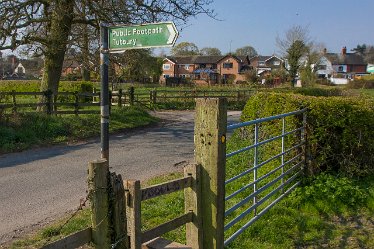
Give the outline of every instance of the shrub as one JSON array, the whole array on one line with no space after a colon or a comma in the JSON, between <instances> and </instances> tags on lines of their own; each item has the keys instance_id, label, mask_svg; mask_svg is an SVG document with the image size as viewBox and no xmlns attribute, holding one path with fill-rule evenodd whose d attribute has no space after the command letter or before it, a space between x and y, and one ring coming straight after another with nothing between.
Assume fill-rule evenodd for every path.
<instances>
[{"instance_id":1,"label":"shrub","mask_svg":"<svg viewBox=\"0 0 374 249\"><path fill-rule=\"evenodd\" d=\"M0 81L0 92L2 91L6 92L14 90L18 92L39 92L40 90L40 81L34 80L6 80L4 81ZM92 92L93 88L93 84L92 82L80 81L61 81L59 85L59 91L64 92L76 92L74 91L83 92Z\"/></svg>"},{"instance_id":2,"label":"shrub","mask_svg":"<svg viewBox=\"0 0 374 249\"><path fill-rule=\"evenodd\" d=\"M357 80L349 81L348 85L347 83L347 88L352 89L374 89L374 79L367 79L369 80L363 79L359 79Z\"/></svg>"},{"instance_id":3,"label":"shrub","mask_svg":"<svg viewBox=\"0 0 374 249\"><path fill-rule=\"evenodd\" d=\"M352 179L345 177L337 177L333 175L323 173L313 178L306 178L306 179L302 187L296 189L296 191L292 194L294 197L298 196L302 202L309 202L313 203L319 200L324 200L324 202L337 206L337 204L343 204L352 207L356 207L360 206L365 205L368 195L367 191L360 186Z\"/></svg>"},{"instance_id":4,"label":"shrub","mask_svg":"<svg viewBox=\"0 0 374 249\"><path fill-rule=\"evenodd\" d=\"M351 176L361 176L374 173L373 161L374 159L374 138L374 101L369 99L364 99L356 97L345 98L339 97L313 97L294 94L264 93L258 93L248 101L243 111L241 119L244 121L294 111L303 108L308 108L307 119L307 128L308 146L310 162L308 166L308 170L311 174L321 171L327 171L336 172ZM279 130L268 128L270 133L279 134ZM296 118L293 122L300 122Z\"/></svg>"},{"instance_id":5,"label":"shrub","mask_svg":"<svg viewBox=\"0 0 374 249\"><path fill-rule=\"evenodd\" d=\"M323 96L327 97L332 96L340 96L347 95L347 93L343 90L340 88L327 88L327 89L315 87L303 87L301 88L297 88L293 89L293 92L299 94L309 96Z\"/></svg>"}]
</instances>

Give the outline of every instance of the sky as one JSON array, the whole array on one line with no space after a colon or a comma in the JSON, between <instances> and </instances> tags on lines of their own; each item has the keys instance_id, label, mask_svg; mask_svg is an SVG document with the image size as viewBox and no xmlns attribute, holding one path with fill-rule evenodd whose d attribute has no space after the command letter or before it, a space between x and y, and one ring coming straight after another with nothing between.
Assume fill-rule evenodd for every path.
<instances>
[{"instance_id":1,"label":"sky","mask_svg":"<svg viewBox=\"0 0 374 249\"><path fill-rule=\"evenodd\" d=\"M259 55L265 55L280 54L275 41L277 36L282 38L287 30L296 25L308 28L310 36L314 42L324 44L328 51L337 53L341 51L342 47L346 46L348 51L360 44L374 45L374 0L276 0L214 0L210 6L215 12L219 20L215 20L203 14L188 20L186 25L177 26L180 33L177 43L186 41L195 43L200 49L204 47L215 47L220 49L223 54L234 51L238 48L249 45L255 48Z\"/></svg>"}]
</instances>

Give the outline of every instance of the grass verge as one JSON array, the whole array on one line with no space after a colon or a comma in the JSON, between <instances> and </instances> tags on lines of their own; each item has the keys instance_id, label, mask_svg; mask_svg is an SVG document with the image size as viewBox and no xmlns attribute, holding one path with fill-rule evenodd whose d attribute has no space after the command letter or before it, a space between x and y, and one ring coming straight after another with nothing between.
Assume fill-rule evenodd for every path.
<instances>
[{"instance_id":1,"label":"grass verge","mask_svg":"<svg viewBox=\"0 0 374 249\"><path fill-rule=\"evenodd\" d=\"M45 144L51 144L72 141L77 141L86 138L96 136L100 134L100 119L99 115L81 115L77 116L73 115L53 116L49 116L44 114L34 113L27 113L25 114L16 114L0 118L0 153L14 152ZM114 132L118 131L147 125L157 121L157 119L153 117L143 110L135 107L124 107L122 108L113 108L110 118L111 119L110 132Z\"/></svg>"},{"instance_id":2,"label":"grass verge","mask_svg":"<svg viewBox=\"0 0 374 249\"><path fill-rule=\"evenodd\" d=\"M288 197L276 205L266 214L251 226L227 247L232 249L253 248L358 248L374 248L374 221L373 217L374 211L374 176L368 177L359 181L328 174L323 174L312 179L306 179L301 187L300 187ZM170 220L182 214L184 210L183 191L142 202L142 227L143 231ZM21 240L16 241L8 248L37 248L49 241L53 241L74 232L84 229L90 225L90 209L85 209L76 215L58 234L56 232L64 220L45 228L33 235ZM165 235L165 238L182 243L185 243L185 229L181 228ZM181 173L173 173L168 175L154 178L142 185L152 185L181 177Z\"/></svg>"}]
</instances>

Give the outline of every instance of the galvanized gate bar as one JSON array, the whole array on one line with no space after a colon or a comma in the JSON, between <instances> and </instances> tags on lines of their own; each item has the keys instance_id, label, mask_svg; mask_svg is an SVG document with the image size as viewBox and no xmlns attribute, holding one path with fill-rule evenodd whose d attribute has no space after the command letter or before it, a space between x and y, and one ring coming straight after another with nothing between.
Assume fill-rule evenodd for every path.
<instances>
[{"instance_id":1,"label":"galvanized gate bar","mask_svg":"<svg viewBox=\"0 0 374 249\"><path fill-rule=\"evenodd\" d=\"M268 177L276 172L280 169L282 169L282 175L284 175L284 166L292 162L302 156L302 154L298 154L298 155L284 163L262 176L257 179L256 182L252 182L238 190L229 195L230 196L225 197L225 201L226 201L232 198L238 194L242 192L250 187L255 183L257 183ZM282 183L283 185L283 180Z\"/></svg>"},{"instance_id":2,"label":"galvanized gate bar","mask_svg":"<svg viewBox=\"0 0 374 249\"><path fill-rule=\"evenodd\" d=\"M260 167L270 162L275 159L279 158L280 156L284 155L297 148L300 147L305 144L305 143L304 139L302 142L288 149L283 153L277 155L257 165L257 167ZM225 184L228 184L234 181L235 180L240 178L253 171L254 169L255 168L251 168L233 177L228 180L225 181Z\"/></svg>"},{"instance_id":3,"label":"galvanized gate bar","mask_svg":"<svg viewBox=\"0 0 374 249\"><path fill-rule=\"evenodd\" d=\"M278 119L289 116L291 116L303 113L307 111L307 108L304 108L304 109L296 111L278 115L264 118L257 119L245 122L234 124L227 126L227 130L233 130L239 128L248 126L261 123Z\"/></svg>"},{"instance_id":4,"label":"galvanized gate bar","mask_svg":"<svg viewBox=\"0 0 374 249\"><path fill-rule=\"evenodd\" d=\"M228 223L225 227L224 229L225 231L234 225L248 214L254 210L256 208L262 204L267 200L281 189L284 185L280 185L272 191L255 204L251 206L246 210L239 215ZM285 185L289 184L292 181L302 172L300 171L297 172L285 182Z\"/></svg>"},{"instance_id":5,"label":"galvanized gate bar","mask_svg":"<svg viewBox=\"0 0 374 249\"><path fill-rule=\"evenodd\" d=\"M255 216L248 222L242 227L239 229L232 235L226 240L225 240L224 244L225 246L229 244L231 242L243 232L252 224L257 220L264 214L272 207L287 195L293 190L301 183L299 182L297 182L281 195L277 198L270 204ZM228 229L227 227L226 231Z\"/></svg>"},{"instance_id":6,"label":"galvanized gate bar","mask_svg":"<svg viewBox=\"0 0 374 249\"><path fill-rule=\"evenodd\" d=\"M264 140L260 142L256 143L252 145L241 149L230 153L226 154L226 158L228 158L232 156L236 155L242 152L247 151L249 150L260 146L286 136L297 132L298 131L302 131L303 129L303 127L300 127L300 128L293 130L284 134L272 137L266 140Z\"/></svg>"},{"instance_id":7,"label":"galvanized gate bar","mask_svg":"<svg viewBox=\"0 0 374 249\"><path fill-rule=\"evenodd\" d=\"M297 168L301 163L300 161L299 163L295 165L291 168L287 170L284 174L279 176L265 185L258 189L248 196L238 203L236 204L226 211L225 212L225 217L229 215L236 210L242 206L246 203L252 198L256 197L257 195L261 193L269 187L271 186L281 179L285 176L287 175ZM255 204L257 203L255 202L254 202Z\"/></svg>"}]
</instances>

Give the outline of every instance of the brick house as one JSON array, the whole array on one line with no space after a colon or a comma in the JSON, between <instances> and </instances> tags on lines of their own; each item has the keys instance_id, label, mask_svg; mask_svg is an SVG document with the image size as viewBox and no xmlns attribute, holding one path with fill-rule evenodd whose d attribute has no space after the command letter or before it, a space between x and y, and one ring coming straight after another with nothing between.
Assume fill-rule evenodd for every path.
<instances>
[{"instance_id":1,"label":"brick house","mask_svg":"<svg viewBox=\"0 0 374 249\"><path fill-rule=\"evenodd\" d=\"M160 84L165 84L168 78L188 79L197 84L211 84L226 83L231 80L234 82L245 80L244 73L250 68L249 64L249 60L247 56L236 56L232 55L220 56L197 56L170 57L166 57L163 62L162 75L160 79Z\"/></svg>"}]
</instances>

